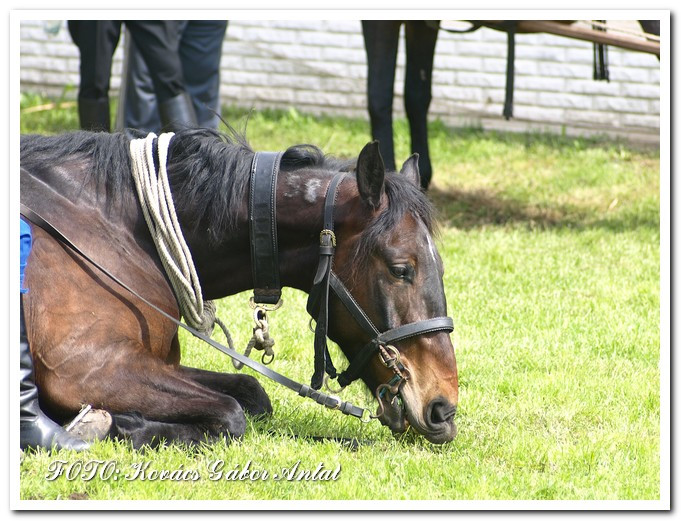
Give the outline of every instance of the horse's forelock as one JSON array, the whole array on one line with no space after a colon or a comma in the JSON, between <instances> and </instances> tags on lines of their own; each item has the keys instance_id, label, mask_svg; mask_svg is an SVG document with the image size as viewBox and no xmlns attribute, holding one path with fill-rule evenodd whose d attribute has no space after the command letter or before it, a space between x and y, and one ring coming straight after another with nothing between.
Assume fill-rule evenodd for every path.
<instances>
[{"instance_id":1,"label":"horse's forelock","mask_svg":"<svg viewBox=\"0 0 681 521\"><path fill-rule=\"evenodd\" d=\"M423 192L413 183L398 173L387 174L385 180L385 190L388 202L385 209L374 219L367 226L362 233L353 253L353 270L358 273L357 266L361 269L365 268L372 254L385 239L386 235L393 232L407 214L422 222L431 234L437 233L434 217L434 208Z\"/></svg>"}]
</instances>

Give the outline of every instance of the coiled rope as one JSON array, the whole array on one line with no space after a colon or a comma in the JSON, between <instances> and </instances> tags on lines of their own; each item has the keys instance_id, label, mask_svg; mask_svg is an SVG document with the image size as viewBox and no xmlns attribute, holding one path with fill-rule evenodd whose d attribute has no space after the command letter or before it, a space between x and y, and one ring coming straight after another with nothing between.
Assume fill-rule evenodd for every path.
<instances>
[{"instance_id":1,"label":"coiled rope","mask_svg":"<svg viewBox=\"0 0 681 521\"><path fill-rule=\"evenodd\" d=\"M183 236L178 220L169 184L166 165L169 145L174 133L164 133L157 137L153 132L145 138L132 140L130 144L133 177L144 216L162 262L172 286L182 314L187 324L210 337L217 320L215 303L211 301L204 301L198 277L190 251ZM153 141L158 138L158 157L159 169L156 173L153 154ZM227 337L231 341L228 332Z\"/></svg>"},{"instance_id":2,"label":"coiled rope","mask_svg":"<svg viewBox=\"0 0 681 521\"><path fill-rule=\"evenodd\" d=\"M130 144L133 177L144 216L162 263L166 271L183 317L188 325L207 336L211 335L216 324L222 329L230 348L234 349L232 337L225 325L216 315L216 304L212 301L204 301L198 277L190 251L183 236L177 217L168 179L167 166L168 146L175 133L164 133L159 136L151 132L146 138L132 140ZM256 328L246 350L247 356L253 348L264 351L262 360L268 364L275 357L272 348L274 341L269 335L266 316L259 317L256 310ZM157 138L158 160L159 168L157 173L154 161L154 142ZM241 365L234 361L235 368L240 369Z\"/></svg>"}]
</instances>

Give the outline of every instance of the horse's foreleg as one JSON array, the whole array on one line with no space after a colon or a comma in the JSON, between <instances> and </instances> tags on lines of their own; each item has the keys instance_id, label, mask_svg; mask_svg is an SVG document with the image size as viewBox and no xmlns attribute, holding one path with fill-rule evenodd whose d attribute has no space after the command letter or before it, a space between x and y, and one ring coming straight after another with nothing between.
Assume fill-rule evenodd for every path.
<instances>
[{"instance_id":1,"label":"horse's foreleg","mask_svg":"<svg viewBox=\"0 0 681 521\"><path fill-rule=\"evenodd\" d=\"M201 385L223 394L230 396L237 400L243 409L252 416L268 415L272 413L272 406L269 398L259 382L253 376L241 374L222 373L180 366L180 372Z\"/></svg>"},{"instance_id":2,"label":"horse's foreleg","mask_svg":"<svg viewBox=\"0 0 681 521\"><path fill-rule=\"evenodd\" d=\"M114 419L110 435L131 440L135 448L145 445L157 445L162 441L194 444L223 436L229 438L240 438L244 433L247 425L244 411L236 399L226 394L220 393L198 383L184 374L180 370L144 353L132 353L128 351L117 356L80 380L80 401L108 411Z\"/></svg>"}]
</instances>

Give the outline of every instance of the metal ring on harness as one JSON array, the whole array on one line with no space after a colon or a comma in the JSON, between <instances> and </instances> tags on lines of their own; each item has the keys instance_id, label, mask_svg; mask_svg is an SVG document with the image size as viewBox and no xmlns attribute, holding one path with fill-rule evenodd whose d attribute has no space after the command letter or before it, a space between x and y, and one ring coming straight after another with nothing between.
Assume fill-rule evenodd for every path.
<instances>
[{"instance_id":1,"label":"metal ring on harness","mask_svg":"<svg viewBox=\"0 0 681 521\"><path fill-rule=\"evenodd\" d=\"M333 389L329 384L330 379L328 374L324 374L324 386L329 392L337 394L341 393L346 387L342 386L336 389Z\"/></svg>"}]
</instances>

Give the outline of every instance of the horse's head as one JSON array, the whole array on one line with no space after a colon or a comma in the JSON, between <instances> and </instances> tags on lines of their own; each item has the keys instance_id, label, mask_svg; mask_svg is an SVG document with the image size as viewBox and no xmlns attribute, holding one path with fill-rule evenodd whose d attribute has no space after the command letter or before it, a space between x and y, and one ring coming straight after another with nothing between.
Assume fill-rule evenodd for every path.
<instances>
[{"instance_id":1,"label":"horse's head","mask_svg":"<svg viewBox=\"0 0 681 521\"><path fill-rule=\"evenodd\" d=\"M404 432L409 425L435 444L452 440L456 434L454 419L458 398L458 378L454 351L447 327L427 327L443 323L443 319L432 321L436 317L446 317L447 313L443 282L443 263L433 241L430 204L419 188L418 156L414 155L406 161L400 172L387 174L376 143L370 143L361 151L356 168L356 184L347 178L339 192L336 208L337 247L334 263L334 271L378 332L397 331L398 340L369 351L373 353L366 362L358 362L357 374L379 399L380 421L396 432ZM352 363L360 359L372 340L371 336L340 298L331 299L329 323L331 335ZM395 362L399 370L391 368Z\"/></svg>"}]
</instances>

